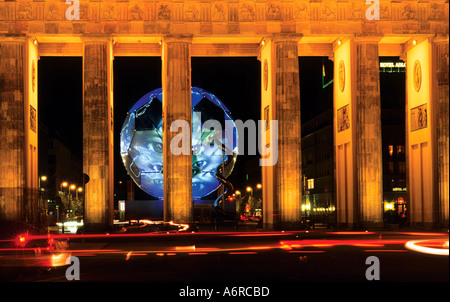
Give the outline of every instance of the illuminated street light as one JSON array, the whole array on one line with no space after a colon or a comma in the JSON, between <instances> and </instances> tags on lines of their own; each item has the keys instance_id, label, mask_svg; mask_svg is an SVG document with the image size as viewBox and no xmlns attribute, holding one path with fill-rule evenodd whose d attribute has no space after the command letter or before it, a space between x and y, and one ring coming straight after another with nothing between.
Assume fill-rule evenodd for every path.
<instances>
[{"instance_id":1,"label":"illuminated street light","mask_svg":"<svg viewBox=\"0 0 450 302\"><path fill-rule=\"evenodd\" d=\"M257 189L261 189L262 187L262 185L261 184L257 184L256 187Z\"/></svg>"},{"instance_id":2,"label":"illuminated street light","mask_svg":"<svg viewBox=\"0 0 450 302\"><path fill-rule=\"evenodd\" d=\"M73 190L77 189L76 188L76 185L73 184L69 186L68 190L68 194L70 195L70 191Z\"/></svg>"},{"instance_id":3,"label":"illuminated street light","mask_svg":"<svg viewBox=\"0 0 450 302\"><path fill-rule=\"evenodd\" d=\"M246 188L247 192L249 192L252 196L253 194L253 190L250 186Z\"/></svg>"},{"instance_id":4,"label":"illuminated street light","mask_svg":"<svg viewBox=\"0 0 450 302\"><path fill-rule=\"evenodd\" d=\"M238 190L236 190L235 193L236 195L240 195L242 193Z\"/></svg>"},{"instance_id":5,"label":"illuminated street light","mask_svg":"<svg viewBox=\"0 0 450 302\"><path fill-rule=\"evenodd\" d=\"M68 182L65 181L61 183L60 187L60 191L62 192L62 188L65 187L69 186L68 185Z\"/></svg>"},{"instance_id":6,"label":"illuminated street light","mask_svg":"<svg viewBox=\"0 0 450 302\"><path fill-rule=\"evenodd\" d=\"M78 194L80 191L80 194L83 190L83 188L82 187L78 187L76 191L76 199L78 199Z\"/></svg>"},{"instance_id":7,"label":"illuminated street light","mask_svg":"<svg viewBox=\"0 0 450 302\"><path fill-rule=\"evenodd\" d=\"M47 176L42 176L38 179L38 183L39 191L41 188L41 181L46 181L47 180Z\"/></svg>"}]
</instances>

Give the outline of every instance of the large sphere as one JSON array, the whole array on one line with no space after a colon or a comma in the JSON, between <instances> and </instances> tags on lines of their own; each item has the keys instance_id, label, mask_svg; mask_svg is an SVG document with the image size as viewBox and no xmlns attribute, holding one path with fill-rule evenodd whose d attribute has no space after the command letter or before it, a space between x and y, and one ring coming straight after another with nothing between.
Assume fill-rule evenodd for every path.
<instances>
[{"instance_id":1,"label":"large sphere","mask_svg":"<svg viewBox=\"0 0 450 302\"><path fill-rule=\"evenodd\" d=\"M162 88L152 91L141 98L129 111L122 127L120 138L120 150L124 165L129 175L140 188L147 193L157 198L163 198L163 153ZM193 166L192 189L193 198L201 198L213 192L219 187L220 183L215 176L218 167L227 161L229 155L225 154L219 146L213 144L213 138L217 139L230 150L237 153L237 132L229 111L216 96L200 88L191 87L192 117L192 143L193 155L192 162ZM215 129L208 131L202 128L203 123L211 119L219 121L222 125L222 133ZM233 135L227 134L225 137L225 121L231 122L233 126ZM234 166L235 161L231 161L224 170L228 177Z\"/></svg>"}]
</instances>

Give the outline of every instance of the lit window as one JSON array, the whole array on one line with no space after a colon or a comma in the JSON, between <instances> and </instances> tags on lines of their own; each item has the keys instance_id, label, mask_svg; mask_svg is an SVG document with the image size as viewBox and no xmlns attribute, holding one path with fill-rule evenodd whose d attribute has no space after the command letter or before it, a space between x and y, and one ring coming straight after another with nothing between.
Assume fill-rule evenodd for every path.
<instances>
[{"instance_id":1,"label":"lit window","mask_svg":"<svg viewBox=\"0 0 450 302\"><path fill-rule=\"evenodd\" d=\"M307 188L310 189L314 189L314 179L308 179L307 182Z\"/></svg>"},{"instance_id":2,"label":"lit window","mask_svg":"<svg viewBox=\"0 0 450 302\"><path fill-rule=\"evenodd\" d=\"M394 145L389 145L389 156L393 156L393 148L394 150L393 146Z\"/></svg>"},{"instance_id":3,"label":"lit window","mask_svg":"<svg viewBox=\"0 0 450 302\"><path fill-rule=\"evenodd\" d=\"M405 151L404 150L404 146L402 145L398 145L397 148L397 156L403 155Z\"/></svg>"}]
</instances>

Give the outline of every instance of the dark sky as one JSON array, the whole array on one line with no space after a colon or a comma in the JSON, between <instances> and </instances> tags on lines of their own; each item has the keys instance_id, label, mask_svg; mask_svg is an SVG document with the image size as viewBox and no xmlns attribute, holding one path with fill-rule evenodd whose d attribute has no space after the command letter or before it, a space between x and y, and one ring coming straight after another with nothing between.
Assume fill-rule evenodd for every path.
<instances>
[{"instance_id":1,"label":"dark sky","mask_svg":"<svg viewBox=\"0 0 450 302\"><path fill-rule=\"evenodd\" d=\"M55 130L70 149L81 159L82 155L82 59L69 57L41 57L39 63L39 119L50 128ZM193 57L192 62L192 85L206 90L217 96L229 109L234 119L240 119L244 121L251 119L256 121L260 119L260 62L255 58L201 58ZM161 87L161 59L157 57L115 57L114 65L115 168L116 182L129 179L123 166L119 152L120 131L127 112L141 97L152 90ZM332 108L332 85L322 90L322 63L325 62L327 78L332 78L333 63L325 58L315 57L303 58L299 58L302 122L320 113L316 102L323 102L322 108ZM257 156L239 156L236 167L230 178L236 189L244 190L247 185L256 185L260 180L260 170ZM136 199L145 199L147 195L136 187ZM394 85L388 89L402 89L402 84ZM246 174L250 175L247 183Z\"/></svg>"}]
</instances>

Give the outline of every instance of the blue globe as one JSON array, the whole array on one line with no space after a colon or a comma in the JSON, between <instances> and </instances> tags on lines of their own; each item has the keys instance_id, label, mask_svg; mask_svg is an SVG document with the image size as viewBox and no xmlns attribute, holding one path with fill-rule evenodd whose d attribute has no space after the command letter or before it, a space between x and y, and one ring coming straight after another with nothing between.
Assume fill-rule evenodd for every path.
<instances>
[{"instance_id":1,"label":"blue globe","mask_svg":"<svg viewBox=\"0 0 450 302\"><path fill-rule=\"evenodd\" d=\"M236 161L238 137L235 125L229 111L221 101L214 95L200 88L191 87L192 117L192 162L193 166L192 189L193 198L201 198L217 190L221 183L218 178L226 178L231 174ZM145 94L128 112L120 133L120 151L123 162L128 174L139 187L148 194L157 198L163 198L163 150L162 89L160 88ZM219 121L223 129L203 129L204 122L211 119ZM233 135L225 134L225 123L231 122L233 126ZM221 145L213 144L215 138ZM233 155L229 155L232 151Z\"/></svg>"}]
</instances>

